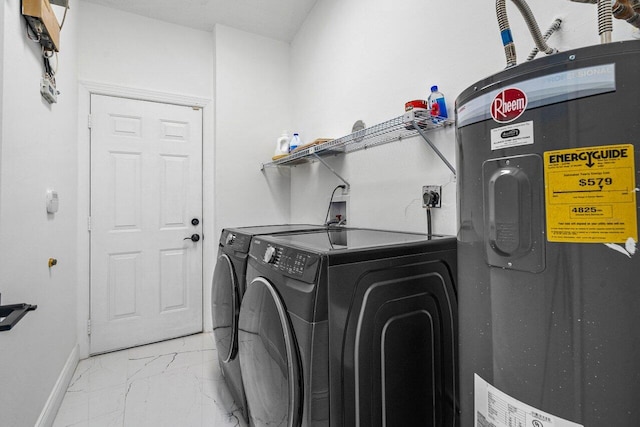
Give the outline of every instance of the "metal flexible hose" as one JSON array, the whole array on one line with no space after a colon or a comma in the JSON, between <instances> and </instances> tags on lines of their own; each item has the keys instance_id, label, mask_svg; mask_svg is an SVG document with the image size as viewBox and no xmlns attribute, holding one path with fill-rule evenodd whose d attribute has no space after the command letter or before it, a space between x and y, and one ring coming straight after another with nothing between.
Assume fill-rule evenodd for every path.
<instances>
[{"instance_id":1,"label":"metal flexible hose","mask_svg":"<svg viewBox=\"0 0 640 427\"><path fill-rule=\"evenodd\" d=\"M496 10L507 61L507 68L518 64L513 40L508 20L506 9L506 0L496 0ZM548 54L558 53L558 51L548 46L542 34L531 10L525 0L511 0L518 8L524 19L538 49Z\"/></svg>"},{"instance_id":2,"label":"metal flexible hose","mask_svg":"<svg viewBox=\"0 0 640 427\"><path fill-rule=\"evenodd\" d=\"M611 35L613 30L612 17L612 5L611 0L598 0L598 22L599 34L601 38L601 43L607 43L611 42Z\"/></svg>"},{"instance_id":3,"label":"metal flexible hose","mask_svg":"<svg viewBox=\"0 0 640 427\"><path fill-rule=\"evenodd\" d=\"M512 0L518 8L523 16L536 45L539 50L547 54L551 54L559 52L557 50L548 46L542 35L538 25L532 12L525 0Z\"/></svg>"},{"instance_id":4,"label":"metal flexible hose","mask_svg":"<svg viewBox=\"0 0 640 427\"><path fill-rule=\"evenodd\" d=\"M511 33L506 7L506 0L496 0L496 10L499 27L505 52L505 55L507 64L507 68L517 65L517 60L515 46Z\"/></svg>"},{"instance_id":5,"label":"metal flexible hose","mask_svg":"<svg viewBox=\"0 0 640 427\"><path fill-rule=\"evenodd\" d=\"M556 18L543 37L545 41L549 39L552 34L556 31L560 29L562 22L561 18ZM536 47L535 46L527 58L527 62L533 60L540 50Z\"/></svg>"}]
</instances>

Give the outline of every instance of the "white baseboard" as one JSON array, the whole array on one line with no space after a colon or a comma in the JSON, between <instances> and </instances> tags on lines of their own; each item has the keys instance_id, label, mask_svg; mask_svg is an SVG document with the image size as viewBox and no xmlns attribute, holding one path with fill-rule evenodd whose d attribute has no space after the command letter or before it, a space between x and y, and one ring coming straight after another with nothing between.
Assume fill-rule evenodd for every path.
<instances>
[{"instance_id":1,"label":"white baseboard","mask_svg":"<svg viewBox=\"0 0 640 427\"><path fill-rule=\"evenodd\" d=\"M71 352L65 364L37 421L36 422L34 427L51 427L53 424L56 416L79 361L79 347L77 344Z\"/></svg>"}]
</instances>

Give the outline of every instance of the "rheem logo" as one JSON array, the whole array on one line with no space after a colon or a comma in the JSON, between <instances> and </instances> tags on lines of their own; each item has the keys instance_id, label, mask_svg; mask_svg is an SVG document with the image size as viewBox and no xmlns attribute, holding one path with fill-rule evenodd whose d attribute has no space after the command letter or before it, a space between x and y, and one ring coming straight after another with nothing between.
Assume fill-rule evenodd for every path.
<instances>
[{"instance_id":1,"label":"rheem logo","mask_svg":"<svg viewBox=\"0 0 640 427\"><path fill-rule=\"evenodd\" d=\"M526 94L518 88L508 88L497 94L491 105L491 116L496 122L503 123L508 123L514 121L523 114L526 109L528 103Z\"/></svg>"}]
</instances>

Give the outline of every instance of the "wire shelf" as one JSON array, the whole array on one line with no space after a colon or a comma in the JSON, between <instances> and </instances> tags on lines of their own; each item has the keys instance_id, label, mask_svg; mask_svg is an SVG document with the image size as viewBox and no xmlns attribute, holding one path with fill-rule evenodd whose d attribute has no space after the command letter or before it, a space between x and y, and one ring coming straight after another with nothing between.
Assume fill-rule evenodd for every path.
<instances>
[{"instance_id":1,"label":"wire shelf","mask_svg":"<svg viewBox=\"0 0 640 427\"><path fill-rule=\"evenodd\" d=\"M355 151L419 135L414 123L418 124L422 133L454 125L454 120L438 117L434 117L426 113L409 111L403 115L373 126L336 139L295 151L287 156L274 161L262 164L262 168L280 166L292 166L314 160L318 156L326 156Z\"/></svg>"}]
</instances>

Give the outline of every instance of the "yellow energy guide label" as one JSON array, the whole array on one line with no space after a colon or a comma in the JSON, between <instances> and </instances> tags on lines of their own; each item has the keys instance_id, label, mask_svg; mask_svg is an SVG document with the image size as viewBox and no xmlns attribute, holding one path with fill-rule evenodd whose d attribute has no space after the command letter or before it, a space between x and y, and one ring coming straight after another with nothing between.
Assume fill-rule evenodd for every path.
<instances>
[{"instance_id":1,"label":"yellow energy guide label","mask_svg":"<svg viewBox=\"0 0 640 427\"><path fill-rule=\"evenodd\" d=\"M596 243L623 243L630 237L637 241L637 219L634 150L633 144L588 147L544 152L547 234L547 240L551 242Z\"/></svg>"}]
</instances>

